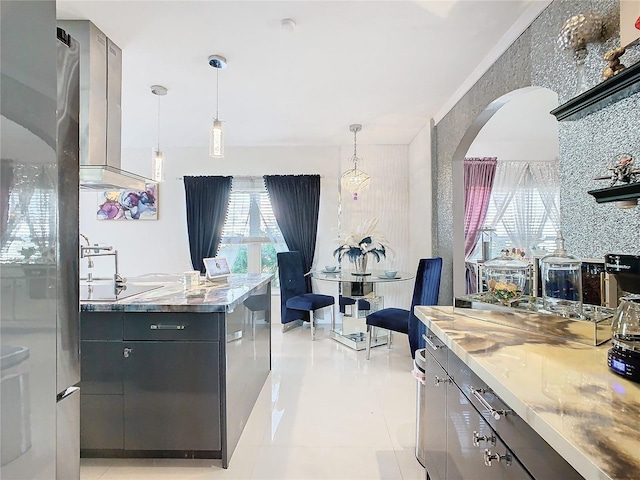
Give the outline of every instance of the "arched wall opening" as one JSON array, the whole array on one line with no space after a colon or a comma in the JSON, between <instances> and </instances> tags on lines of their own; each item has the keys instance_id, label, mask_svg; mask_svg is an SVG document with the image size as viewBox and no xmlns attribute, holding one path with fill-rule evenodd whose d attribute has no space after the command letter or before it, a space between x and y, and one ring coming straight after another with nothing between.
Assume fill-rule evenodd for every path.
<instances>
[{"instance_id":1,"label":"arched wall opening","mask_svg":"<svg viewBox=\"0 0 640 480\"><path fill-rule=\"evenodd\" d=\"M466 157L484 157L493 156L505 160L537 161L544 160L557 160L559 155L558 127L556 118L548 112L559 104L557 94L550 89L533 86L512 91L491 102L476 118L464 135L457 147L452 158L453 274L453 294L454 298L465 294L465 249L464 214L465 206L464 161Z\"/></svg>"}]
</instances>

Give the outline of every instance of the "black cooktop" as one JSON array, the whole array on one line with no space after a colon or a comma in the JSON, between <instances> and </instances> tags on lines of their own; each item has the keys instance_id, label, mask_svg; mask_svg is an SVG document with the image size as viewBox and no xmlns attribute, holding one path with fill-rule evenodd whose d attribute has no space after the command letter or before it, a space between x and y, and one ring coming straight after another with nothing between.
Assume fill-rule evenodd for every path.
<instances>
[{"instance_id":1,"label":"black cooktop","mask_svg":"<svg viewBox=\"0 0 640 480\"><path fill-rule=\"evenodd\" d=\"M124 284L116 286L114 283L107 283L103 284L80 284L80 301L115 301L150 291L161 287L163 285L130 285Z\"/></svg>"}]
</instances>

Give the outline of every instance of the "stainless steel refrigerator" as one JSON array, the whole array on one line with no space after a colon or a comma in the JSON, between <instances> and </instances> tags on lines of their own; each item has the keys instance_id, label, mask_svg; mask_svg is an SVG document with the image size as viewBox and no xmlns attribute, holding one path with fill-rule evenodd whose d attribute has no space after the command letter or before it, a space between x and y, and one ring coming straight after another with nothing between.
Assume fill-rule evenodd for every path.
<instances>
[{"instance_id":1,"label":"stainless steel refrigerator","mask_svg":"<svg viewBox=\"0 0 640 480\"><path fill-rule=\"evenodd\" d=\"M0 100L0 273L1 407L0 477L4 480L39 479L75 480L79 478L79 386L78 211L79 132L78 127L78 45L61 31L56 39L55 1L2 1L0 5Z\"/></svg>"}]
</instances>

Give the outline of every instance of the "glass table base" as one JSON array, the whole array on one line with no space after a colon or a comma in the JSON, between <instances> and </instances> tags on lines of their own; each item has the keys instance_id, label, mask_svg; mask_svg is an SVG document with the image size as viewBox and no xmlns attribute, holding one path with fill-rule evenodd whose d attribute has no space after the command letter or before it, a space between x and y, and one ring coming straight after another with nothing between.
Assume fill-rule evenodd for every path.
<instances>
[{"instance_id":1,"label":"glass table base","mask_svg":"<svg viewBox=\"0 0 640 480\"><path fill-rule=\"evenodd\" d=\"M366 349L366 338L367 334L364 332L357 332L344 335L340 332L336 330L330 330L330 337L335 340L357 351L364 350ZM384 334L385 335L378 335L372 338L371 347L376 347L382 345L386 345L388 341L388 335Z\"/></svg>"}]
</instances>

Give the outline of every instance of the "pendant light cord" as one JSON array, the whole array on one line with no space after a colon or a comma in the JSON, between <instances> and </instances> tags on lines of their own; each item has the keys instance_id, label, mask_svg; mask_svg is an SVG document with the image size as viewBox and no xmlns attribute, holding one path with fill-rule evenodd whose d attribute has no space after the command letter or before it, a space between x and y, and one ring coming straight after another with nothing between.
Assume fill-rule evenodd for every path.
<instances>
[{"instance_id":1,"label":"pendant light cord","mask_svg":"<svg viewBox=\"0 0 640 480\"><path fill-rule=\"evenodd\" d=\"M160 95L157 95L158 101L157 112L158 110L157 121L157 151L160 151L160 101Z\"/></svg>"},{"instance_id":2,"label":"pendant light cord","mask_svg":"<svg viewBox=\"0 0 640 480\"><path fill-rule=\"evenodd\" d=\"M354 161L354 171L357 172L357 163L358 159L357 154L357 131L354 131L354 157L353 155Z\"/></svg>"},{"instance_id":3,"label":"pendant light cord","mask_svg":"<svg viewBox=\"0 0 640 480\"><path fill-rule=\"evenodd\" d=\"M218 111L219 99L218 95L219 87L219 73L220 67L217 67L216 70L216 120L218 120Z\"/></svg>"}]
</instances>

